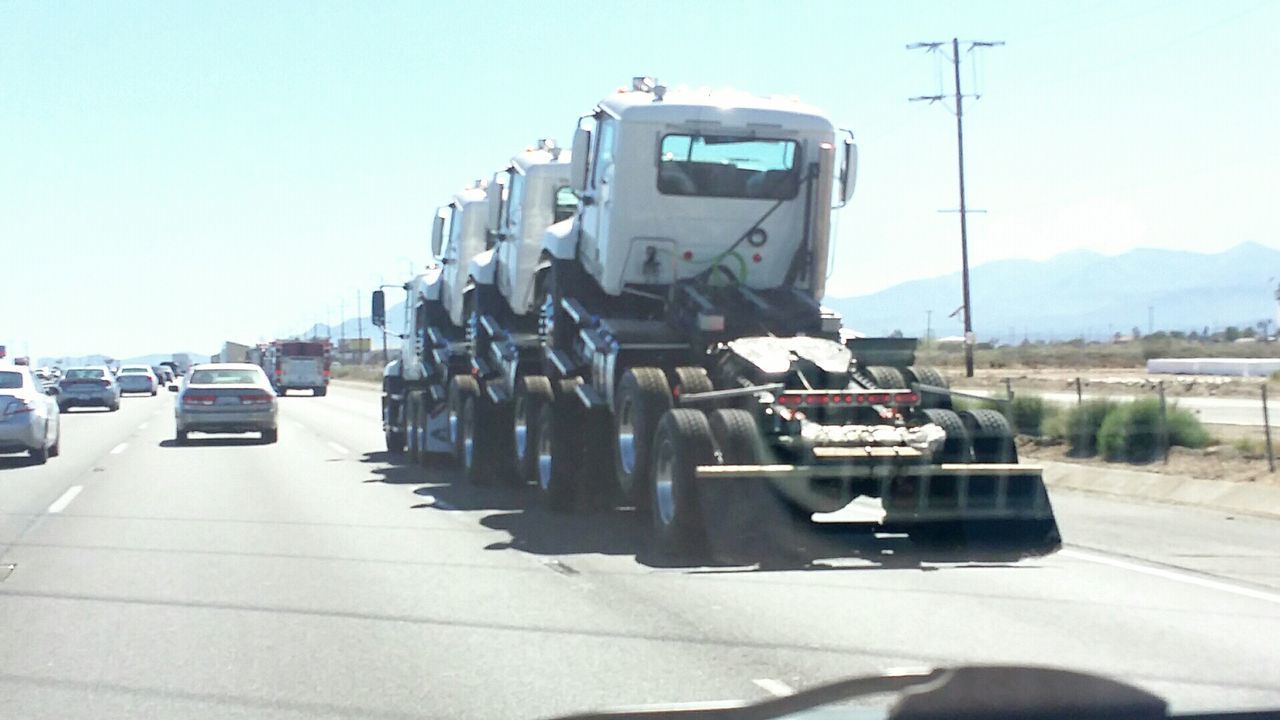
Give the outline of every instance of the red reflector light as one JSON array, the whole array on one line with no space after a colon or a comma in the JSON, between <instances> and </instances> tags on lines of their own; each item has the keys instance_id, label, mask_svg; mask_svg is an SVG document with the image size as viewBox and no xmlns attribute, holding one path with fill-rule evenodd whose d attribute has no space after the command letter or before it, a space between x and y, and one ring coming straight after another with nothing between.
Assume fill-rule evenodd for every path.
<instances>
[{"instance_id":1,"label":"red reflector light","mask_svg":"<svg viewBox=\"0 0 1280 720\"><path fill-rule=\"evenodd\" d=\"M867 404L876 405L888 404L891 400L891 396L888 394L881 394L869 394L865 396L865 401Z\"/></svg>"},{"instance_id":2,"label":"red reflector light","mask_svg":"<svg viewBox=\"0 0 1280 720\"><path fill-rule=\"evenodd\" d=\"M817 394L809 397L810 403L818 405L826 405L829 400L829 396L824 394Z\"/></svg>"},{"instance_id":3,"label":"red reflector light","mask_svg":"<svg viewBox=\"0 0 1280 720\"><path fill-rule=\"evenodd\" d=\"M913 405L918 404L919 400L918 394L914 393L899 393L894 396L894 402L899 405Z\"/></svg>"}]
</instances>

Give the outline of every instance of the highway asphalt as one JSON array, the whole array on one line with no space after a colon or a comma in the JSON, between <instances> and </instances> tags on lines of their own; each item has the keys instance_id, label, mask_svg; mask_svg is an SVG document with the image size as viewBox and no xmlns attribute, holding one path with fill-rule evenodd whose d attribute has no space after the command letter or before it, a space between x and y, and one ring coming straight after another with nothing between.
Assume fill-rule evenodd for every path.
<instances>
[{"instance_id":1,"label":"highway asphalt","mask_svg":"<svg viewBox=\"0 0 1280 720\"><path fill-rule=\"evenodd\" d=\"M407 467L383 451L375 390L336 384L326 398L284 397L279 444L219 436L182 448L173 444L172 396L126 398L119 413L79 411L65 415L63 455L37 467L16 456L0 458L0 713L15 718L215 717L532 718L620 704L761 698L851 675L909 666L978 663L1050 664L1106 673L1167 695L1179 710L1280 705L1280 521L1065 493L1053 494L1067 548L1052 556L1020 560L928 556L902 538L859 535L840 539L841 556L790 569L679 567L650 558L634 519L623 513L560 517L537 508L528 491L450 485L450 472Z\"/></svg>"}]
</instances>

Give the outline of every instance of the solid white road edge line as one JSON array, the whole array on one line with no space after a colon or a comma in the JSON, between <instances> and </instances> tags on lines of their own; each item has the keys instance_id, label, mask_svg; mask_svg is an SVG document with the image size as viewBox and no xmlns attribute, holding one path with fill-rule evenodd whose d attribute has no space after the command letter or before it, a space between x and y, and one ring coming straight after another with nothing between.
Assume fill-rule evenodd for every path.
<instances>
[{"instance_id":1,"label":"solid white road edge line","mask_svg":"<svg viewBox=\"0 0 1280 720\"><path fill-rule=\"evenodd\" d=\"M49 506L47 512L52 514L62 512L82 490L83 486L76 485L71 487Z\"/></svg>"},{"instance_id":2,"label":"solid white road edge line","mask_svg":"<svg viewBox=\"0 0 1280 720\"><path fill-rule=\"evenodd\" d=\"M1061 549L1057 555L1105 565L1183 583L1243 596L1280 605L1280 594L1212 579L1193 574L1138 563L1075 549Z\"/></svg>"},{"instance_id":3,"label":"solid white road edge line","mask_svg":"<svg viewBox=\"0 0 1280 720\"><path fill-rule=\"evenodd\" d=\"M327 445L340 454L349 454L349 450L343 446L337 443L332 441L328 441Z\"/></svg>"},{"instance_id":4,"label":"solid white road edge line","mask_svg":"<svg viewBox=\"0 0 1280 720\"><path fill-rule=\"evenodd\" d=\"M127 442L122 442L110 450L110 454L119 454L123 452L127 448L128 444Z\"/></svg>"},{"instance_id":5,"label":"solid white road edge line","mask_svg":"<svg viewBox=\"0 0 1280 720\"><path fill-rule=\"evenodd\" d=\"M753 683L767 692L778 697L783 697L791 695L795 693L794 689L782 681L771 678L759 678L751 680Z\"/></svg>"}]
</instances>

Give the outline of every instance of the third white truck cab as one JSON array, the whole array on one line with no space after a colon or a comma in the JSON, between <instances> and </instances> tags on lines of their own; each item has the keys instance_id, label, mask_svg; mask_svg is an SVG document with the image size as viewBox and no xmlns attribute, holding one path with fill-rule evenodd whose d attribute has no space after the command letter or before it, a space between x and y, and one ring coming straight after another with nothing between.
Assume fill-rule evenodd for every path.
<instances>
[{"instance_id":1,"label":"third white truck cab","mask_svg":"<svg viewBox=\"0 0 1280 720\"><path fill-rule=\"evenodd\" d=\"M450 204L440 209L433 230L432 249L443 268L439 277L440 288L439 297L451 323L459 328L467 322L464 295L468 284L470 263L475 256L487 249L487 210L488 198L484 183L477 181L475 185L457 193Z\"/></svg>"}]
</instances>

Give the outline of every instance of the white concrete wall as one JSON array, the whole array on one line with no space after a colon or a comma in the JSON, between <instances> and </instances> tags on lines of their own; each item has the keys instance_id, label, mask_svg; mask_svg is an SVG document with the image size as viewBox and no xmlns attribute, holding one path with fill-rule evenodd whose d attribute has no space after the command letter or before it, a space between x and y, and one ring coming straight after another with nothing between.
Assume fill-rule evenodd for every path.
<instances>
[{"instance_id":1,"label":"white concrete wall","mask_svg":"<svg viewBox=\"0 0 1280 720\"><path fill-rule=\"evenodd\" d=\"M1207 358L1156 358L1147 360L1147 372L1154 374L1188 374L1257 377L1265 377L1280 369L1280 359Z\"/></svg>"}]
</instances>

